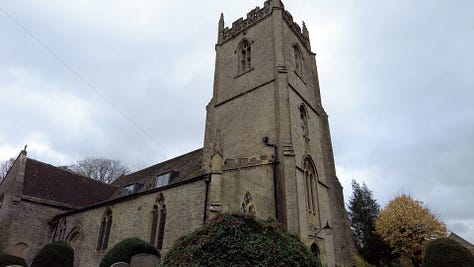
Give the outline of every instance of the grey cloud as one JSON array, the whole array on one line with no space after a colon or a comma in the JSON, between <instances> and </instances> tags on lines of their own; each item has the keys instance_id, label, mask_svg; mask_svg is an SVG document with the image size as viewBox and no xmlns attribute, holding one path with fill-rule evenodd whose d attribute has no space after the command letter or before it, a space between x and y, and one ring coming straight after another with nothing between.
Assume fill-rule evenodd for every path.
<instances>
[{"instance_id":1,"label":"grey cloud","mask_svg":"<svg viewBox=\"0 0 474 267\"><path fill-rule=\"evenodd\" d=\"M119 159L132 165L145 166L202 146L206 105L211 97L214 61L214 45L219 14L223 10L227 26L254 6L262 5L263 1L220 3L213 1L141 1L132 4L86 1L65 4L62 0L39 4L22 1L8 1L1 5L6 9L102 94L150 135L151 140L66 69L53 57L0 12L0 31L2 35L0 46L0 113L7 114L0 129L0 156L7 158L16 155L2 155L2 151L34 142L47 148L38 149L31 145L31 156L55 164L63 164L89 156L102 156ZM423 1L368 2L344 1L328 2L304 0L284 3L298 21L304 19L310 31L313 49L317 56L324 107L329 114L338 169L344 170L345 196L350 195L350 178L356 178L366 182L382 205L399 192L411 193L425 203L450 224L451 229L474 242L474 229L467 226L474 218L464 207L473 207L473 187L474 107L471 102L474 97L474 71L472 1ZM67 109L79 104L83 120L76 118ZM45 105L45 98L58 97L57 104ZM26 101L28 95L39 95Z\"/></svg>"}]
</instances>

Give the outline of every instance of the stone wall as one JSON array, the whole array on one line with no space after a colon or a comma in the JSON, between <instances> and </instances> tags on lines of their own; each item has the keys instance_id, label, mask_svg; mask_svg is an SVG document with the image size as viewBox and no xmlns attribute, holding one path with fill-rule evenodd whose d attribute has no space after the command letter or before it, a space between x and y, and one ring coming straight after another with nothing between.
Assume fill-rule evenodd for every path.
<instances>
[{"instance_id":1,"label":"stone wall","mask_svg":"<svg viewBox=\"0 0 474 267\"><path fill-rule=\"evenodd\" d=\"M64 239L71 244L75 252L75 266L82 267L98 266L102 258L115 244L124 239L135 237L149 242L150 214L161 193L163 197L167 212L162 253L164 255L168 249L177 238L192 231L203 224L205 192L206 184L203 179L163 190L135 196L129 196L119 200L106 202L101 205L78 212L64 215L59 220L59 225L66 219L66 234ZM109 209L112 213L112 225L107 250L96 250L102 217ZM72 232L78 232L77 237L70 241Z\"/></svg>"},{"instance_id":2,"label":"stone wall","mask_svg":"<svg viewBox=\"0 0 474 267\"><path fill-rule=\"evenodd\" d=\"M36 254L42 247L50 242L52 232L49 223L52 218L59 213L65 211L58 208L50 207L46 205L23 200L12 205L12 207L15 211L11 213L8 219L11 220L8 227L5 229L5 233L8 233L8 240L6 243L6 248L5 253L17 256L22 257L30 264ZM4 230L2 227L2 233Z\"/></svg>"},{"instance_id":3,"label":"stone wall","mask_svg":"<svg viewBox=\"0 0 474 267\"><path fill-rule=\"evenodd\" d=\"M7 176L0 185L0 196L3 196L3 202L0 208L0 242L1 246L0 251L24 258L29 265L36 254L45 244L49 243L51 236L51 230L49 226L50 220L57 214L65 211L65 209L59 206L49 204L41 200L21 195L24 177L26 161L26 152L22 151L9 172Z\"/></svg>"}]
</instances>

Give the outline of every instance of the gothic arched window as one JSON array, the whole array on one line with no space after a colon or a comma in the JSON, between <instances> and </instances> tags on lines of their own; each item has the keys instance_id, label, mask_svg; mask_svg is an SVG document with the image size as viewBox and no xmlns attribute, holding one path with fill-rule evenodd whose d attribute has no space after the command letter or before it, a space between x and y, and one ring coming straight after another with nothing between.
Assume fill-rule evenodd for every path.
<instances>
[{"instance_id":1,"label":"gothic arched window","mask_svg":"<svg viewBox=\"0 0 474 267\"><path fill-rule=\"evenodd\" d=\"M303 132L304 136L308 136L308 122L306 109L304 105L305 104L301 104L299 108L300 116L300 122L301 128Z\"/></svg>"},{"instance_id":2,"label":"gothic arched window","mask_svg":"<svg viewBox=\"0 0 474 267\"><path fill-rule=\"evenodd\" d=\"M99 235L97 246L97 250L103 250L107 249L109 239L111 231L112 221L112 212L109 208L106 212L102 218L100 226Z\"/></svg>"},{"instance_id":3,"label":"gothic arched window","mask_svg":"<svg viewBox=\"0 0 474 267\"><path fill-rule=\"evenodd\" d=\"M293 47L295 66L295 71L298 75L302 76L302 55L300 50L298 46L296 45L293 46Z\"/></svg>"},{"instance_id":4,"label":"gothic arched window","mask_svg":"<svg viewBox=\"0 0 474 267\"><path fill-rule=\"evenodd\" d=\"M149 226L149 240L150 244L155 245L158 249L162 249L164 237L164 233L166 220L166 206L164 202L164 196L160 193L156 200L157 204L153 206L151 213L150 211Z\"/></svg>"},{"instance_id":5,"label":"gothic arched window","mask_svg":"<svg viewBox=\"0 0 474 267\"><path fill-rule=\"evenodd\" d=\"M251 60L252 60L251 54L252 54L251 48L251 44L249 40L243 39L238 48L239 62L239 74L247 71L251 69L252 64Z\"/></svg>"},{"instance_id":6,"label":"gothic arched window","mask_svg":"<svg viewBox=\"0 0 474 267\"><path fill-rule=\"evenodd\" d=\"M319 223L318 205L317 188L317 174L316 170L312 161L309 157L306 157L303 162L304 176L305 184L307 216L310 223L318 225Z\"/></svg>"},{"instance_id":7,"label":"gothic arched window","mask_svg":"<svg viewBox=\"0 0 474 267\"><path fill-rule=\"evenodd\" d=\"M241 212L246 215L251 215L256 213L255 208L253 204L253 199L250 193L251 192L247 192L244 197L244 199L241 205Z\"/></svg>"},{"instance_id":8,"label":"gothic arched window","mask_svg":"<svg viewBox=\"0 0 474 267\"><path fill-rule=\"evenodd\" d=\"M313 243L310 248L310 249L313 254L314 255L319 258L320 256L320 250L316 243Z\"/></svg>"}]
</instances>

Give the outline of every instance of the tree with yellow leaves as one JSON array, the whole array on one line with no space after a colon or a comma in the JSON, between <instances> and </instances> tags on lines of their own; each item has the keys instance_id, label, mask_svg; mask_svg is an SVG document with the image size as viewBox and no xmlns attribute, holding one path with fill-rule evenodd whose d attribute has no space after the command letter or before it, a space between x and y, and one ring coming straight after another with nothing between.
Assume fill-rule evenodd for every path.
<instances>
[{"instance_id":1,"label":"tree with yellow leaves","mask_svg":"<svg viewBox=\"0 0 474 267\"><path fill-rule=\"evenodd\" d=\"M420 201L417 201L408 195L403 194L391 200L381 212L375 224L376 232L392 247L393 252L409 258L414 267L421 266L423 259L423 252L426 246L429 241L440 237L445 237L447 232L445 224L438 219L428 208L424 207Z\"/></svg>"}]
</instances>

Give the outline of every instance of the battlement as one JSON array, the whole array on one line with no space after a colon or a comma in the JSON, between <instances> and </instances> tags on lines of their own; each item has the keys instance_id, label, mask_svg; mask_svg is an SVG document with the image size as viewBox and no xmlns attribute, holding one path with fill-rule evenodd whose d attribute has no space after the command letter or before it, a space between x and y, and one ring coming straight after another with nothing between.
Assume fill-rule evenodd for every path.
<instances>
[{"instance_id":1,"label":"battlement","mask_svg":"<svg viewBox=\"0 0 474 267\"><path fill-rule=\"evenodd\" d=\"M284 9L284 4L279 0L266 0L262 8L257 7L248 12L245 19L242 17L233 22L231 28L227 27L224 28L223 16L221 16L220 22L218 44L221 44L234 38L247 29L255 25L259 22L272 14L274 9L282 9L283 18L292 31L297 35L305 47L310 51L311 51L310 43L309 38L309 34L304 23L303 24L303 29L294 21L292 16L289 12Z\"/></svg>"}]
</instances>

